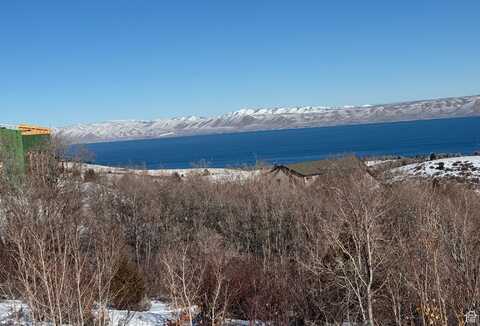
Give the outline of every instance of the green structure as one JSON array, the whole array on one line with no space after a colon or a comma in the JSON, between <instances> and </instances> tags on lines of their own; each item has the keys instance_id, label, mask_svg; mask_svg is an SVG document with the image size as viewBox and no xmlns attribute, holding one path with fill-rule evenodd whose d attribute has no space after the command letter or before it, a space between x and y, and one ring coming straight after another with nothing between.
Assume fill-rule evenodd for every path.
<instances>
[{"instance_id":1,"label":"green structure","mask_svg":"<svg viewBox=\"0 0 480 326\"><path fill-rule=\"evenodd\" d=\"M2 170L8 174L20 174L24 173L25 169L25 156L23 146L23 140L22 135L20 130L16 130L4 128L0 128L0 161L2 165Z\"/></svg>"},{"instance_id":2,"label":"green structure","mask_svg":"<svg viewBox=\"0 0 480 326\"><path fill-rule=\"evenodd\" d=\"M50 135L46 134L36 134L23 131L20 129L13 129L2 127L0 129L0 163L4 172L13 175L20 175L25 173L26 169L26 163L27 153L40 148L48 143L50 139Z\"/></svg>"},{"instance_id":3,"label":"green structure","mask_svg":"<svg viewBox=\"0 0 480 326\"><path fill-rule=\"evenodd\" d=\"M33 150L38 150L43 148L47 145L50 140L50 136L48 135L22 135L23 150L25 154Z\"/></svg>"}]
</instances>

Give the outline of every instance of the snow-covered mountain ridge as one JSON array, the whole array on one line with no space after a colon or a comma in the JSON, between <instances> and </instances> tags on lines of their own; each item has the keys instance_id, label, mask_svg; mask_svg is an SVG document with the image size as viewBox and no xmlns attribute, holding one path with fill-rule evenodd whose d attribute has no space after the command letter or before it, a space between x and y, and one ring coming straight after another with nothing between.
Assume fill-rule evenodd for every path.
<instances>
[{"instance_id":1,"label":"snow-covered mountain ridge","mask_svg":"<svg viewBox=\"0 0 480 326\"><path fill-rule=\"evenodd\" d=\"M480 95L474 96L448 98L378 105L372 105L337 107L310 106L304 107L289 107L250 109L244 109L214 117L200 117L194 116L153 120L121 120L87 124L81 124L54 130L57 134L73 142L80 143L171 137L187 135L209 134L251 131L285 129L385 122L405 121L459 117L480 116Z\"/></svg>"}]
</instances>

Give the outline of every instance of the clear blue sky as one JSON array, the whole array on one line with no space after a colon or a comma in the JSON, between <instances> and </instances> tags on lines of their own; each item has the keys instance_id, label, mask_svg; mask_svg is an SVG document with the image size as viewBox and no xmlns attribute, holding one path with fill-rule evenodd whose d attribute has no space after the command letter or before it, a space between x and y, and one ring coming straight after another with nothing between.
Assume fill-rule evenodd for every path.
<instances>
[{"instance_id":1,"label":"clear blue sky","mask_svg":"<svg viewBox=\"0 0 480 326\"><path fill-rule=\"evenodd\" d=\"M480 1L476 0L353 0L349 1L333 0L190 0L90 0L68 1L31 0L19 1L0 1L0 122L30 122L53 126L117 119L147 119L187 115L214 115L247 107L370 104L413 99L480 94Z\"/></svg>"}]
</instances>

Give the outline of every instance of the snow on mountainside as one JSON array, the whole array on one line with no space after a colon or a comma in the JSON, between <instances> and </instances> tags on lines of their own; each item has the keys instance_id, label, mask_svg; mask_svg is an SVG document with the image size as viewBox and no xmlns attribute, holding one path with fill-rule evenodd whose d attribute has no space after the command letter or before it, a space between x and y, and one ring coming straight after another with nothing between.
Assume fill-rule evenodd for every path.
<instances>
[{"instance_id":1,"label":"snow on mountainside","mask_svg":"<svg viewBox=\"0 0 480 326\"><path fill-rule=\"evenodd\" d=\"M113 121L89 124L81 124L56 130L56 133L74 142L80 143L137 139L169 137L188 135L208 134L234 132L297 128L385 122L405 121L444 118L480 116L480 96L473 96L438 99L380 105L371 105L340 107L305 107L245 109L215 117L198 117L194 116L146 121L138 120Z\"/></svg>"}]
</instances>

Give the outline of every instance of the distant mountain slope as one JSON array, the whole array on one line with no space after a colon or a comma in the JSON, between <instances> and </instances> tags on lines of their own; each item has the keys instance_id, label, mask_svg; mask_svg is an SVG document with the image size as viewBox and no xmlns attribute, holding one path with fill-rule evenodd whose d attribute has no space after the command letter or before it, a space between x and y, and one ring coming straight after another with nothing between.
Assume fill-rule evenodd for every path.
<instances>
[{"instance_id":1,"label":"distant mountain slope","mask_svg":"<svg viewBox=\"0 0 480 326\"><path fill-rule=\"evenodd\" d=\"M314 127L354 124L405 121L474 116L480 116L480 96L475 96L448 98L379 105L371 105L352 107L299 107L260 109L245 109L215 117L186 117L146 121L140 120L116 121L88 124L81 124L55 130L57 134L74 142L81 143L181 136L188 135L208 134L280 129Z\"/></svg>"}]
</instances>

